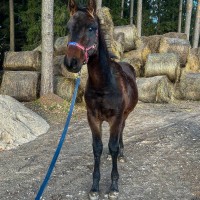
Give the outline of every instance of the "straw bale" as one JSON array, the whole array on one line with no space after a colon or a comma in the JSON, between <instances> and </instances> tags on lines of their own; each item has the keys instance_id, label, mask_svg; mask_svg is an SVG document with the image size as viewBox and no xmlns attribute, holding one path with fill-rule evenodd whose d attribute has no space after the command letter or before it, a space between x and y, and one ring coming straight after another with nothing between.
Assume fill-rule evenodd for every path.
<instances>
[{"instance_id":1,"label":"straw bale","mask_svg":"<svg viewBox=\"0 0 200 200\"><path fill-rule=\"evenodd\" d=\"M177 55L173 53L162 53L160 54L156 53L154 54L150 54L148 57L148 59L145 66L145 76L148 77L163 75L165 75L173 82L178 81L180 77L180 66L179 59Z\"/></svg>"},{"instance_id":2,"label":"straw bale","mask_svg":"<svg viewBox=\"0 0 200 200\"><path fill-rule=\"evenodd\" d=\"M199 101L200 99L200 73L185 73L181 78L180 82L175 84L174 87L173 94L174 98L184 100L192 100Z\"/></svg>"},{"instance_id":3,"label":"straw bale","mask_svg":"<svg viewBox=\"0 0 200 200\"><path fill-rule=\"evenodd\" d=\"M154 102L162 103L166 103L170 102L171 98L172 84L168 79L166 76L154 76L156 77L144 78L137 78L137 82L139 98L140 101L148 103L156 103Z\"/></svg>"},{"instance_id":4,"label":"straw bale","mask_svg":"<svg viewBox=\"0 0 200 200\"><path fill-rule=\"evenodd\" d=\"M11 96L20 101L32 101L37 99L39 92L39 79L40 75L39 72L21 71L5 71L4 73L2 82L1 87L1 94L7 95Z\"/></svg>"},{"instance_id":5,"label":"straw bale","mask_svg":"<svg viewBox=\"0 0 200 200\"><path fill-rule=\"evenodd\" d=\"M147 45L151 51L151 53L157 53L159 52L160 42L160 41L162 37L161 35L154 35L150 36L147 36L149 37L143 36L142 39L143 45L145 46Z\"/></svg>"},{"instance_id":6,"label":"straw bale","mask_svg":"<svg viewBox=\"0 0 200 200\"><path fill-rule=\"evenodd\" d=\"M114 29L114 34L116 38L119 33L123 33L125 38L124 46L124 50L125 52L127 51L134 50L139 48L141 44L141 40L139 36L138 37L137 28L133 25L128 25L124 26L116 26Z\"/></svg>"},{"instance_id":7,"label":"straw bale","mask_svg":"<svg viewBox=\"0 0 200 200\"><path fill-rule=\"evenodd\" d=\"M187 37L187 34L183 33L173 32L170 32L163 34L164 37L173 38L185 39L186 41Z\"/></svg>"},{"instance_id":8,"label":"straw bale","mask_svg":"<svg viewBox=\"0 0 200 200\"><path fill-rule=\"evenodd\" d=\"M61 37L57 38L54 44L54 48L55 54L56 56L61 55L65 55L67 49L68 41L68 36L63 36L65 37Z\"/></svg>"},{"instance_id":9,"label":"straw bale","mask_svg":"<svg viewBox=\"0 0 200 200\"><path fill-rule=\"evenodd\" d=\"M105 7L103 7L97 11L97 14L99 18L101 26L101 30L103 31L105 40L109 51L110 52L114 54L120 59L122 55L124 50L123 45L123 36L121 35L119 36L118 34L118 39L119 40L115 41L114 34L114 24L110 12L109 8Z\"/></svg>"},{"instance_id":10,"label":"straw bale","mask_svg":"<svg viewBox=\"0 0 200 200\"><path fill-rule=\"evenodd\" d=\"M142 73L142 69L143 65L142 66L142 61L136 58L125 58L121 61L123 62L127 62L128 63L134 67L136 73L136 77L140 77Z\"/></svg>"},{"instance_id":11,"label":"straw bale","mask_svg":"<svg viewBox=\"0 0 200 200\"><path fill-rule=\"evenodd\" d=\"M198 48L192 48L194 49L190 49L189 56L188 54L186 66L185 68L186 72L200 72L200 53L198 52Z\"/></svg>"},{"instance_id":12,"label":"straw bale","mask_svg":"<svg viewBox=\"0 0 200 200\"><path fill-rule=\"evenodd\" d=\"M188 40L176 38L171 38L163 37L160 42L160 47L159 52L162 53L176 53L179 57L181 66L183 66L186 64L188 53L189 55L189 49L191 48L190 43Z\"/></svg>"},{"instance_id":13,"label":"straw bale","mask_svg":"<svg viewBox=\"0 0 200 200\"><path fill-rule=\"evenodd\" d=\"M41 64L41 55L39 51L24 51L20 52L6 52L5 54L3 66L4 66L4 70L19 71L23 70L28 71L36 71L40 70Z\"/></svg>"},{"instance_id":14,"label":"straw bale","mask_svg":"<svg viewBox=\"0 0 200 200\"><path fill-rule=\"evenodd\" d=\"M55 76L54 79L54 93L64 99L68 101L71 101L73 94L75 86L75 79L71 78L72 79L60 76ZM76 101L79 103L83 101L83 97L84 93L83 89L79 88Z\"/></svg>"}]
</instances>

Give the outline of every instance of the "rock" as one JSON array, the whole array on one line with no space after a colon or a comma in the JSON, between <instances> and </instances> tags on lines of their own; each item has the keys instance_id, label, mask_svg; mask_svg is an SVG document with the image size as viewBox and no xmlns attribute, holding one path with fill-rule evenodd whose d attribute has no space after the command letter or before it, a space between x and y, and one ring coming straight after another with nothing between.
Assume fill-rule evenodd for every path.
<instances>
[{"instance_id":1,"label":"rock","mask_svg":"<svg viewBox=\"0 0 200 200\"><path fill-rule=\"evenodd\" d=\"M39 72L19 71L7 71L5 72L4 72L0 93L2 94L11 96L20 101L32 101L37 99L39 91L39 76L40 76Z\"/></svg>"},{"instance_id":2,"label":"rock","mask_svg":"<svg viewBox=\"0 0 200 200\"><path fill-rule=\"evenodd\" d=\"M41 53L38 51L23 51L21 52L6 52L5 54L3 66L4 66L4 70L19 71L23 70L28 71L39 71L41 67Z\"/></svg>"},{"instance_id":3,"label":"rock","mask_svg":"<svg viewBox=\"0 0 200 200\"><path fill-rule=\"evenodd\" d=\"M12 97L4 95L0 95L0 113L1 117L0 124L0 150L6 150L11 149L28 142L34 140L38 136L47 132L49 128L49 124L42 118L38 115L29 109L24 106Z\"/></svg>"}]
</instances>

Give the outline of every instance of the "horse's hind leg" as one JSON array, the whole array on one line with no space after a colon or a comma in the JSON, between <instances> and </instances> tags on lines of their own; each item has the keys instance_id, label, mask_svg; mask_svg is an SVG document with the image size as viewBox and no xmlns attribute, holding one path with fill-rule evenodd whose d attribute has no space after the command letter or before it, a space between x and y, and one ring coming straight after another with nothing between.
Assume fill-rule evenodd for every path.
<instances>
[{"instance_id":1,"label":"horse's hind leg","mask_svg":"<svg viewBox=\"0 0 200 200\"><path fill-rule=\"evenodd\" d=\"M112 181L110 189L109 198L113 200L118 198L119 191L118 188L118 182L119 176L117 164L117 161L119 153L119 139L122 127L123 127L123 121L122 123L120 119L117 119L113 122L115 123L112 123L110 131L109 149L112 159L112 168L111 177Z\"/></svg>"},{"instance_id":2,"label":"horse's hind leg","mask_svg":"<svg viewBox=\"0 0 200 200\"><path fill-rule=\"evenodd\" d=\"M126 161L124 155L124 151L123 136L123 132L125 125L125 120L122 125L120 136L119 141L119 150L118 161L122 163L124 163Z\"/></svg>"},{"instance_id":3,"label":"horse's hind leg","mask_svg":"<svg viewBox=\"0 0 200 200\"><path fill-rule=\"evenodd\" d=\"M102 140L101 137L102 137L101 128L102 123L98 120L97 120L93 117L89 115L88 116L88 120L92 133L93 141L93 145L94 163L93 180L93 182L91 190L89 194L89 196L90 200L98 200L99 198L99 190L100 172L100 160L103 148Z\"/></svg>"}]
</instances>

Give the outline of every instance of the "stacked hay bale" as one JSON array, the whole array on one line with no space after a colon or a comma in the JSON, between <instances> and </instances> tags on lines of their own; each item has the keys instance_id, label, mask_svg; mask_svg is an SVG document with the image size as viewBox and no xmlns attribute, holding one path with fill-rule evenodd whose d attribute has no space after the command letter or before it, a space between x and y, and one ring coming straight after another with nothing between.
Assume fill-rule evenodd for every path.
<instances>
[{"instance_id":1,"label":"stacked hay bale","mask_svg":"<svg viewBox=\"0 0 200 200\"><path fill-rule=\"evenodd\" d=\"M122 56L124 49L123 45L124 37L122 33L121 36L117 37L118 41L117 42L114 38L114 25L112 19L112 17L110 13L109 8L105 7L101 7L103 8L99 9L97 14L99 18L101 26L101 28L104 34L104 37L106 41L107 46L109 51L113 53L120 59Z\"/></svg>"},{"instance_id":2,"label":"stacked hay bale","mask_svg":"<svg viewBox=\"0 0 200 200\"><path fill-rule=\"evenodd\" d=\"M146 37L142 37L143 44L136 50L125 53L123 61L126 61L133 65L136 69L138 87L139 91L139 100L146 102L168 102L174 99L197 100L199 99L199 90L197 86L199 82L199 77L198 72L200 72L200 56L199 49L191 49L190 43L186 38L186 34L171 32L173 33L167 33L161 36L157 35ZM192 79L195 82L192 85ZM189 86L185 86L190 83L190 88Z\"/></svg>"},{"instance_id":3,"label":"stacked hay bale","mask_svg":"<svg viewBox=\"0 0 200 200\"><path fill-rule=\"evenodd\" d=\"M39 90L40 73L39 72L41 65L41 56L39 52L37 51L26 51L24 52L7 52L5 53L4 62L3 67L4 65L4 72L1 87L0 93L3 94L11 96L21 101L32 101L38 98Z\"/></svg>"}]
</instances>

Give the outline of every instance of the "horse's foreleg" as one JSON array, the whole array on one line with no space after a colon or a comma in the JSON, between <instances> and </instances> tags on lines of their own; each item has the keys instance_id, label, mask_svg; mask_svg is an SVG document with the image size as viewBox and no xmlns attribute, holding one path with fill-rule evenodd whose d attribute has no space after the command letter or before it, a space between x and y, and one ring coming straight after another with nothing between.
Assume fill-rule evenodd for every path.
<instances>
[{"instance_id":1,"label":"horse's foreleg","mask_svg":"<svg viewBox=\"0 0 200 200\"><path fill-rule=\"evenodd\" d=\"M99 199L99 190L100 172L100 160L103 148L101 130L101 125L102 123L94 118L95 117L89 116L88 115L88 120L92 133L93 141L93 145L94 163L93 180L93 184L91 190L89 194L90 200L95 200Z\"/></svg>"}]
</instances>

